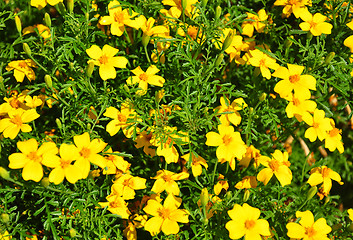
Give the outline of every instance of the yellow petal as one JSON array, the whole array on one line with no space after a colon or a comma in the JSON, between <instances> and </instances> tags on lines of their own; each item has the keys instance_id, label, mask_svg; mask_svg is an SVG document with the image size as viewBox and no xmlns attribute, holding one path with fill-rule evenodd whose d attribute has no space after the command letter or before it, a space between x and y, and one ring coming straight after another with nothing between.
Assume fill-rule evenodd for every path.
<instances>
[{"instance_id":1,"label":"yellow petal","mask_svg":"<svg viewBox=\"0 0 353 240\"><path fill-rule=\"evenodd\" d=\"M24 166L22 174L23 178L25 181L32 180L36 182L38 182L42 179L43 175L43 170L42 165L38 162L34 161L30 161Z\"/></svg>"},{"instance_id":2,"label":"yellow petal","mask_svg":"<svg viewBox=\"0 0 353 240\"><path fill-rule=\"evenodd\" d=\"M52 182L57 185L61 183L64 179L65 175L64 177L64 170L60 167L56 167L58 168L53 169L49 175L49 181Z\"/></svg>"},{"instance_id":3,"label":"yellow petal","mask_svg":"<svg viewBox=\"0 0 353 240\"><path fill-rule=\"evenodd\" d=\"M96 45L92 45L90 48L86 49L86 52L90 58L95 59L99 59L102 55L103 54L101 48Z\"/></svg>"}]
</instances>

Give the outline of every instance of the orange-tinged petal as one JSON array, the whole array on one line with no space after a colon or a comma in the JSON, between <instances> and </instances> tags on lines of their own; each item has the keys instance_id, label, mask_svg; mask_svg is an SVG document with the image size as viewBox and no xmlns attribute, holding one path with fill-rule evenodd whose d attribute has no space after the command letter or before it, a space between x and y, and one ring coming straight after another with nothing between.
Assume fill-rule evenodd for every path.
<instances>
[{"instance_id":1,"label":"orange-tinged petal","mask_svg":"<svg viewBox=\"0 0 353 240\"><path fill-rule=\"evenodd\" d=\"M36 182L38 182L42 179L43 175L43 170L42 165L38 162L34 161L30 161L24 166L22 174L23 178L25 181L32 180Z\"/></svg>"},{"instance_id":2,"label":"orange-tinged petal","mask_svg":"<svg viewBox=\"0 0 353 240\"><path fill-rule=\"evenodd\" d=\"M111 33L112 35L121 36L124 32L125 30L125 26L123 24L115 22L114 21L111 25Z\"/></svg>"}]
</instances>

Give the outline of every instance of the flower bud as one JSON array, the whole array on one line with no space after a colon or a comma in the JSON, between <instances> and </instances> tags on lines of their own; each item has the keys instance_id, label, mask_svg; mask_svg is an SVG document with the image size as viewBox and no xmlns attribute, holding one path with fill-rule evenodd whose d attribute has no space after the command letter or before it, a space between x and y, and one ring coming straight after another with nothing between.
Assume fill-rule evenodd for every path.
<instances>
[{"instance_id":1,"label":"flower bud","mask_svg":"<svg viewBox=\"0 0 353 240\"><path fill-rule=\"evenodd\" d=\"M1 220L6 224L8 224L10 220L10 218L8 214L4 213L2 213L1 216Z\"/></svg>"},{"instance_id":2,"label":"flower bud","mask_svg":"<svg viewBox=\"0 0 353 240\"><path fill-rule=\"evenodd\" d=\"M200 195L201 205L203 207L204 207L208 204L209 198L209 196L207 188L203 188Z\"/></svg>"},{"instance_id":3,"label":"flower bud","mask_svg":"<svg viewBox=\"0 0 353 240\"><path fill-rule=\"evenodd\" d=\"M64 4L62 3L64 2L60 2L56 5L58 8L58 10L61 15L65 15L66 13L66 9Z\"/></svg>"},{"instance_id":4,"label":"flower bud","mask_svg":"<svg viewBox=\"0 0 353 240\"><path fill-rule=\"evenodd\" d=\"M249 112L250 115L254 113L254 108L252 107L250 107Z\"/></svg>"},{"instance_id":5,"label":"flower bud","mask_svg":"<svg viewBox=\"0 0 353 240\"><path fill-rule=\"evenodd\" d=\"M335 56L335 52L331 52L326 56L325 60L325 64L328 65L332 60Z\"/></svg>"},{"instance_id":6,"label":"flower bud","mask_svg":"<svg viewBox=\"0 0 353 240\"><path fill-rule=\"evenodd\" d=\"M222 63L224 56L224 54L222 53L220 53L217 58L215 62L215 67L217 67Z\"/></svg>"},{"instance_id":7,"label":"flower bud","mask_svg":"<svg viewBox=\"0 0 353 240\"><path fill-rule=\"evenodd\" d=\"M23 49L25 53L29 56L31 56L31 50L28 45L27 43L23 43Z\"/></svg>"},{"instance_id":8,"label":"flower bud","mask_svg":"<svg viewBox=\"0 0 353 240\"><path fill-rule=\"evenodd\" d=\"M69 231L69 234L71 238L72 238L76 237L77 233L78 232L74 229L72 227Z\"/></svg>"},{"instance_id":9,"label":"flower bud","mask_svg":"<svg viewBox=\"0 0 353 240\"><path fill-rule=\"evenodd\" d=\"M127 85L125 84L124 83L123 87L126 92L129 93L130 91Z\"/></svg>"},{"instance_id":10,"label":"flower bud","mask_svg":"<svg viewBox=\"0 0 353 240\"><path fill-rule=\"evenodd\" d=\"M51 28L51 19L49 14L47 13L45 13L44 18L45 23L48 28Z\"/></svg>"},{"instance_id":11,"label":"flower bud","mask_svg":"<svg viewBox=\"0 0 353 240\"><path fill-rule=\"evenodd\" d=\"M0 90L3 92L7 91L6 90L4 86L4 80L2 76L0 76Z\"/></svg>"},{"instance_id":12,"label":"flower bud","mask_svg":"<svg viewBox=\"0 0 353 240\"><path fill-rule=\"evenodd\" d=\"M310 188L308 192L306 197L308 201L309 200L311 199L316 195L317 191L317 188L318 187L314 186Z\"/></svg>"},{"instance_id":13,"label":"flower bud","mask_svg":"<svg viewBox=\"0 0 353 240\"><path fill-rule=\"evenodd\" d=\"M95 64L93 62L89 62L88 66L86 70L86 75L89 79L91 77L94 69Z\"/></svg>"},{"instance_id":14,"label":"flower bud","mask_svg":"<svg viewBox=\"0 0 353 240\"><path fill-rule=\"evenodd\" d=\"M20 18L16 15L15 18L15 22L17 30L21 36L22 34L22 26Z\"/></svg>"},{"instance_id":15,"label":"flower bud","mask_svg":"<svg viewBox=\"0 0 353 240\"><path fill-rule=\"evenodd\" d=\"M10 174L9 173L5 168L1 167L0 168L0 177L6 180L10 179Z\"/></svg>"},{"instance_id":16,"label":"flower bud","mask_svg":"<svg viewBox=\"0 0 353 240\"><path fill-rule=\"evenodd\" d=\"M243 202L247 202L248 198L249 200L250 195L250 191L247 189L246 188L243 196Z\"/></svg>"},{"instance_id":17,"label":"flower bud","mask_svg":"<svg viewBox=\"0 0 353 240\"><path fill-rule=\"evenodd\" d=\"M52 79L50 75L46 74L44 78L44 80L46 84L46 85L50 90L53 86L52 85Z\"/></svg>"},{"instance_id":18,"label":"flower bud","mask_svg":"<svg viewBox=\"0 0 353 240\"><path fill-rule=\"evenodd\" d=\"M158 102L159 103L164 96L165 94L164 90L163 89L158 91L157 91L155 95L155 99L157 103Z\"/></svg>"},{"instance_id":19,"label":"flower bud","mask_svg":"<svg viewBox=\"0 0 353 240\"><path fill-rule=\"evenodd\" d=\"M46 188L49 186L50 182L49 183L49 178L48 177L44 177L43 179L42 177L41 184L42 186Z\"/></svg>"},{"instance_id":20,"label":"flower bud","mask_svg":"<svg viewBox=\"0 0 353 240\"><path fill-rule=\"evenodd\" d=\"M262 93L260 97L259 98L260 103L261 102L265 100L267 96L267 94L266 93Z\"/></svg>"},{"instance_id":21,"label":"flower bud","mask_svg":"<svg viewBox=\"0 0 353 240\"><path fill-rule=\"evenodd\" d=\"M294 42L289 39L295 39L293 38L295 37L291 36L285 40L284 44L285 48L290 48L293 43Z\"/></svg>"},{"instance_id":22,"label":"flower bud","mask_svg":"<svg viewBox=\"0 0 353 240\"><path fill-rule=\"evenodd\" d=\"M219 6L216 7L215 15L215 19L219 19L221 15L222 11L222 8Z\"/></svg>"},{"instance_id":23,"label":"flower bud","mask_svg":"<svg viewBox=\"0 0 353 240\"><path fill-rule=\"evenodd\" d=\"M149 44L150 38L151 37L145 34L143 34L142 41L142 45L145 47Z\"/></svg>"},{"instance_id":24,"label":"flower bud","mask_svg":"<svg viewBox=\"0 0 353 240\"><path fill-rule=\"evenodd\" d=\"M308 32L307 35L307 40L310 42L313 37L313 34L310 32Z\"/></svg>"},{"instance_id":25,"label":"flower bud","mask_svg":"<svg viewBox=\"0 0 353 240\"><path fill-rule=\"evenodd\" d=\"M204 7L206 7L208 2L208 0L202 0L201 2L201 6Z\"/></svg>"},{"instance_id":26,"label":"flower bud","mask_svg":"<svg viewBox=\"0 0 353 240\"><path fill-rule=\"evenodd\" d=\"M86 125L87 129L87 130L91 130L92 126L91 123L87 123L87 127Z\"/></svg>"},{"instance_id":27,"label":"flower bud","mask_svg":"<svg viewBox=\"0 0 353 240\"><path fill-rule=\"evenodd\" d=\"M222 48L222 51L225 51L232 43L234 35L234 33L231 29L228 34L224 41Z\"/></svg>"},{"instance_id":28,"label":"flower bud","mask_svg":"<svg viewBox=\"0 0 353 240\"><path fill-rule=\"evenodd\" d=\"M189 0L181 0L181 6L183 10L185 10L187 6L187 1Z\"/></svg>"},{"instance_id":29,"label":"flower bud","mask_svg":"<svg viewBox=\"0 0 353 240\"><path fill-rule=\"evenodd\" d=\"M73 12L74 6L74 0L67 0L67 8L70 14L74 13Z\"/></svg>"},{"instance_id":30,"label":"flower bud","mask_svg":"<svg viewBox=\"0 0 353 240\"><path fill-rule=\"evenodd\" d=\"M56 118L56 120L55 121L59 129L63 128L62 127L62 124L60 120L61 119Z\"/></svg>"}]
</instances>

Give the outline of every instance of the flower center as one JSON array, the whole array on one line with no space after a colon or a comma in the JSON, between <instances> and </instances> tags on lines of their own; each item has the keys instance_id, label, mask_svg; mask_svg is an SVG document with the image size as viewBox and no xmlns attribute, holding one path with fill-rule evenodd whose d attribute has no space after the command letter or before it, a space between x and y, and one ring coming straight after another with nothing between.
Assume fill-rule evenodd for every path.
<instances>
[{"instance_id":1,"label":"flower center","mask_svg":"<svg viewBox=\"0 0 353 240\"><path fill-rule=\"evenodd\" d=\"M127 120L126 116L122 114L118 114L118 115L117 119L121 122L126 122Z\"/></svg>"},{"instance_id":2,"label":"flower center","mask_svg":"<svg viewBox=\"0 0 353 240\"><path fill-rule=\"evenodd\" d=\"M80 155L84 158L88 158L90 156L90 152L91 152L89 148L83 147L81 151L80 150Z\"/></svg>"},{"instance_id":3,"label":"flower center","mask_svg":"<svg viewBox=\"0 0 353 240\"><path fill-rule=\"evenodd\" d=\"M171 211L169 209L165 208L162 208L157 211L159 216L160 217L164 219L167 219L169 216Z\"/></svg>"},{"instance_id":4,"label":"flower center","mask_svg":"<svg viewBox=\"0 0 353 240\"><path fill-rule=\"evenodd\" d=\"M277 160L273 160L269 163L269 167L274 171L277 171L280 165L278 161Z\"/></svg>"},{"instance_id":5,"label":"flower center","mask_svg":"<svg viewBox=\"0 0 353 240\"><path fill-rule=\"evenodd\" d=\"M122 184L122 185L127 186L129 186L129 179L125 179Z\"/></svg>"},{"instance_id":6,"label":"flower center","mask_svg":"<svg viewBox=\"0 0 353 240\"><path fill-rule=\"evenodd\" d=\"M295 83L299 81L300 79L300 75L296 74L295 75L291 75L289 78L289 81L294 84Z\"/></svg>"},{"instance_id":7,"label":"flower center","mask_svg":"<svg viewBox=\"0 0 353 240\"><path fill-rule=\"evenodd\" d=\"M232 137L230 135L226 134L227 135L224 135L222 139L224 144L225 146L226 144L226 146L230 144L232 140Z\"/></svg>"},{"instance_id":8,"label":"flower center","mask_svg":"<svg viewBox=\"0 0 353 240\"><path fill-rule=\"evenodd\" d=\"M266 59L261 59L259 62L259 67L266 67Z\"/></svg>"},{"instance_id":9,"label":"flower center","mask_svg":"<svg viewBox=\"0 0 353 240\"><path fill-rule=\"evenodd\" d=\"M23 61L22 61L17 65L21 68L27 68L28 67L26 63Z\"/></svg>"},{"instance_id":10,"label":"flower center","mask_svg":"<svg viewBox=\"0 0 353 240\"><path fill-rule=\"evenodd\" d=\"M313 227L308 227L310 228L306 228L306 230L305 234L310 238L310 237L314 237L316 234L316 232Z\"/></svg>"},{"instance_id":11,"label":"flower center","mask_svg":"<svg viewBox=\"0 0 353 240\"><path fill-rule=\"evenodd\" d=\"M332 129L329 133L330 137L334 137L340 134L340 130L336 128Z\"/></svg>"},{"instance_id":12,"label":"flower center","mask_svg":"<svg viewBox=\"0 0 353 240\"><path fill-rule=\"evenodd\" d=\"M120 201L111 201L113 202L109 202L110 207L115 208L123 207L123 206Z\"/></svg>"},{"instance_id":13,"label":"flower center","mask_svg":"<svg viewBox=\"0 0 353 240\"><path fill-rule=\"evenodd\" d=\"M68 167L70 165L71 161L69 160L67 160L61 159L61 167L64 168Z\"/></svg>"},{"instance_id":14,"label":"flower center","mask_svg":"<svg viewBox=\"0 0 353 240\"><path fill-rule=\"evenodd\" d=\"M313 126L314 128L318 128L320 124L316 122L313 122Z\"/></svg>"},{"instance_id":15,"label":"flower center","mask_svg":"<svg viewBox=\"0 0 353 240\"><path fill-rule=\"evenodd\" d=\"M108 58L104 53L99 59L100 64L107 64L108 62Z\"/></svg>"},{"instance_id":16,"label":"flower center","mask_svg":"<svg viewBox=\"0 0 353 240\"><path fill-rule=\"evenodd\" d=\"M251 229L255 226L256 222L253 220L246 220L245 223L245 228L250 230Z\"/></svg>"},{"instance_id":17,"label":"flower center","mask_svg":"<svg viewBox=\"0 0 353 240\"><path fill-rule=\"evenodd\" d=\"M40 162L41 158L37 155L37 152L30 152L27 156L27 158L31 160L32 161L36 161Z\"/></svg>"},{"instance_id":18,"label":"flower center","mask_svg":"<svg viewBox=\"0 0 353 240\"><path fill-rule=\"evenodd\" d=\"M148 79L148 75L145 73L143 73L139 75L140 80L145 81L145 83Z\"/></svg>"},{"instance_id":19,"label":"flower center","mask_svg":"<svg viewBox=\"0 0 353 240\"><path fill-rule=\"evenodd\" d=\"M192 26L188 28L188 32L187 30L189 36L194 40L196 40L198 31L198 28L197 28L193 26Z\"/></svg>"},{"instance_id":20,"label":"flower center","mask_svg":"<svg viewBox=\"0 0 353 240\"><path fill-rule=\"evenodd\" d=\"M165 175L161 178L166 182L168 182L172 181L172 179L170 175Z\"/></svg>"},{"instance_id":21,"label":"flower center","mask_svg":"<svg viewBox=\"0 0 353 240\"><path fill-rule=\"evenodd\" d=\"M16 99L12 99L10 102L10 104L13 108L17 108L16 109L20 107L21 102L20 101Z\"/></svg>"},{"instance_id":22,"label":"flower center","mask_svg":"<svg viewBox=\"0 0 353 240\"><path fill-rule=\"evenodd\" d=\"M114 13L114 21L120 23L124 24L124 13L122 12L116 12L118 13Z\"/></svg>"},{"instance_id":23,"label":"flower center","mask_svg":"<svg viewBox=\"0 0 353 240\"><path fill-rule=\"evenodd\" d=\"M18 126L21 126L23 122L22 121L21 117L19 115L15 115L14 118L13 117L10 121L14 124Z\"/></svg>"},{"instance_id":24,"label":"flower center","mask_svg":"<svg viewBox=\"0 0 353 240\"><path fill-rule=\"evenodd\" d=\"M298 98L293 98L292 102L293 100L293 103L294 106L299 106L300 104L300 102Z\"/></svg>"},{"instance_id":25,"label":"flower center","mask_svg":"<svg viewBox=\"0 0 353 240\"><path fill-rule=\"evenodd\" d=\"M323 177L324 178L328 178L329 177L330 169L328 168L323 168L321 173Z\"/></svg>"}]
</instances>

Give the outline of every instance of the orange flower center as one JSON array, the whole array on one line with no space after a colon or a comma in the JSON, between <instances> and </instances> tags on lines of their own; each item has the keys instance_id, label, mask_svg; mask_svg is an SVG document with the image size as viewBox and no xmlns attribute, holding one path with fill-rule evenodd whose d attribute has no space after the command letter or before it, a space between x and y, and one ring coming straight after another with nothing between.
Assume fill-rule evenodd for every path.
<instances>
[{"instance_id":1,"label":"orange flower center","mask_svg":"<svg viewBox=\"0 0 353 240\"><path fill-rule=\"evenodd\" d=\"M260 60L259 63L259 67L266 67L266 58L265 60L264 58Z\"/></svg>"},{"instance_id":2,"label":"orange flower center","mask_svg":"<svg viewBox=\"0 0 353 240\"><path fill-rule=\"evenodd\" d=\"M166 182L168 182L172 181L172 179L170 175L165 175L161 178Z\"/></svg>"},{"instance_id":3,"label":"orange flower center","mask_svg":"<svg viewBox=\"0 0 353 240\"><path fill-rule=\"evenodd\" d=\"M328 178L329 177L330 169L328 168L323 168L321 173L323 177L324 178Z\"/></svg>"},{"instance_id":4,"label":"orange flower center","mask_svg":"<svg viewBox=\"0 0 353 240\"><path fill-rule=\"evenodd\" d=\"M21 102L17 99L13 99L10 101L10 105L14 108L16 108L16 109L20 107Z\"/></svg>"},{"instance_id":5,"label":"orange flower center","mask_svg":"<svg viewBox=\"0 0 353 240\"><path fill-rule=\"evenodd\" d=\"M158 212L157 210L159 217L161 217L163 219L167 219L169 216L171 212L168 208L160 208L162 209L158 209Z\"/></svg>"},{"instance_id":6,"label":"orange flower center","mask_svg":"<svg viewBox=\"0 0 353 240\"><path fill-rule=\"evenodd\" d=\"M315 128L319 128L320 124L316 122L313 122L313 127Z\"/></svg>"},{"instance_id":7,"label":"orange flower center","mask_svg":"<svg viewBox=\"0 0 353 240\"><path fill-rule=\"evenodd\" d=\"M289 81L294 84L295 83L299 81L300 79L300 75L296 74L295 75L291 75L289 78Z\"/></svg>"},{"instance_id":8,"label":"orange flower center","mask_svg":"<svg viewBox=\"0 0 353 240\"><path fill-rule=\"evenodd\" d=\"M124 24L124 21L125 17L123 12L118 12L114 13L114 21L118 23Z\"/></svg>"},{"instance_id":9,"label":"orange flower center","mask_svg":"<svg viewBox=\"0 0 353 240\"><path fill-rule=\"evenodd\" d=\"M230 144L232 140L232 137L231 136L226 134L227 135L224 135L222 139L224 144L225 146L226 144L226 146Z\"/></svg>"},{"instance_id":10,"label":"orange flower center","mask_svg":"<svg viewBox=\"0 0 353 240\"><path fill-rule=\"evenodd\" d=\"M277 171L280 165L278 161L277 160L273 160L269 163L269 167L274 171Z\"/></svg>"},{"instance_id":11,"label":"orange flower center","mask_svg":"<svg viewBox=\"0 0 353 240\"><path fill-rule=\"evenodd\" d=\"M310 21L309 23L311 26L311 28L315 28L316 27L318 23L314 22L315 21Z\"/></svg>"},{"instance_id":12,"label":"orange flower center","mask_svg":"<svg viewBox=\"0 0 353 240\"><path fill-rule=\"evenodd\" d=\"M15 115L14 118L13 117L10 121L14 124L18 126L21 126L23 123L21 117L19 115Z\"/></svg>"},{"instance_id":13,"label":"orange flower center","mask_svg":"<svg viewBox=\"0 0 353 240\"><path fill-rule=\"evenodd\" d=\"M314 237L316 234L316 232L314 228L312 227L308 227L310 228L306 228L306 230L305 234L310 238L310 237Z\"/></svg>"},{"instance_id":14,"label":"orange flower center","mask_svg":"<svg viewBox=\"0 0 353 240\"><path fill-rule=\"evenodd\" d=\"M61 167L64 168L68 167L70 165L71 161L69 160L63 160L62 158L61 163Z\"/></svg>"},{"instance_id":15,"label":"orange flower center","mask_svg":"<svg viewBox=\"0 0 353 240\"><path fill-rule=\"evenodd\" d=\"M122 185L127 186L129 186L129 179L125 179L122 184Z\"/></svg>"},{"instance_id":16,"label":"orange flower center","mask_svg":"<svg viewBox=\"0 0 353 240\"><path fill-rule=\"evenodd\" d=\"M145 73L143 73L139 75L139 79L146 82L148 79L148 75Z\"/></svg>"},{"instance_id":17,"label":"orange flower center","mask_svg":"<svg viewBox=\"0 0 353 240\"><path fill-rule=\"evenodd\" d=\"M109 202L109 206L112 208L116 208L123 207L123 206L120 201L111 201L113 202Z\"/></svg>"},{"instance_id":18,"label":"orange flower center","mask_svg":"<svg viewBox=\"0 0 353 240\"><path fill-rule=\"evenodd\" d=\"M32 161L36 161L40 162L41 159L39 155L38 157L36 150L35 152L30 152L27 156L27 158L31 160Z\"/></svg>"},{"instance_id":19,"label":"orange flower center","mask_svg":"<svg viewBox=\"0 0 353 240\"><path fill-rule=\"evenodd\" d=\"M193 26L192 26L190 27L189 27L187 32L188 34L192 39L196 40L198 31L198 28Z\"/></svg>"},{"instance_id":20,"label":"orange flower center","mask_svg":"<svg viewBox=\"0 0 353 240\"><path fill-rule=\"evenodd\" d=\"M166 145L169 146L172 142L172 138L170 137L169 136L166 142Z\"/></svg>"},{"instance_id":21,"label":"orange flower center","mask_svg":"<svg viewBox=\"0 0 353 240\"><path fill-rule=\"evenodd\" d=\"M340 130L336 128L332 129L329 133L330 137L334 137L340 134Z\"/></svg>"},{"instance_id":22,"label":"orange flower center","mask_svg":"<svg viewBox=\"0 0 353 240\"><path fill-rule=\"evenodd\" d=\"M104 54L97 60L101 63L99 64L107 64L108 62L108 57Z\"/></svg>"},{"instance_id":23,"label":"orange flower center","mask_svg":"<svg viewBox=\"0 0 353 240\"><path fill-rule=\"evenodd\" d=\"M245 223L245 228L250 230L251 229L256 225L256 222L253 220L246 220Z\"/></svg>"},{"instance_id":24,"label":"orange flower center","mask_svg":"<svg viewBox=\"0 0 353 240\"><path fill-rule=\"evenodd\" d=\"M118 114L118 115L117 119L121 122L126 122L127 120L126 116L122 114Z\"/></svg>"},{"instance_id":25,"label":"orange flower center","mask_svg":"<svg viewBox=\"0 0 353 240\"><path fill-rule=\"evenodd\" d=\"M294 106L299 106L300 104L300 102L298 98L293 98L292 102L293 100L293 103Z\"/></svg>"},{"instance_id":26,"label":"orange flower center","mask_svg":"<svg viewBox=\"0 0 353 240\"><path fill-rule=\"evenodd\" d=\"M21 68L26 68L29 66L23 61L22 61L17 65Z\"/></svg>"},{"instance_id":27,"label":"orange flower center","mask_svg":"<svg viewBox=\"0 0 353 240\"><path fill-rule=\"evenodd\" d=\"M289 0L288 5L297 5L298 3L298 1L296 0Z\"/></svg>"},{"instance_id":28,"label":"orange flower center","mask_svg":"<svg viewBox=\"0 0 353 240\"><path fill-rule=\"evenodd\" d=\"M80 150L80 155L84 158L88 158L90 156L91 150L89 148L83 147L81 151Z\"/></svg>"}]
</instances>

